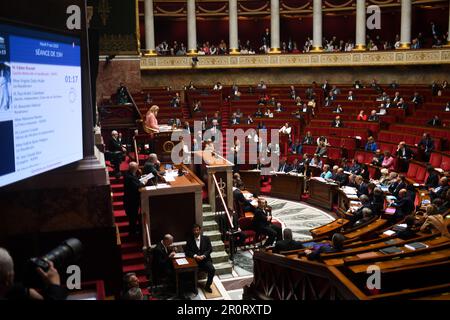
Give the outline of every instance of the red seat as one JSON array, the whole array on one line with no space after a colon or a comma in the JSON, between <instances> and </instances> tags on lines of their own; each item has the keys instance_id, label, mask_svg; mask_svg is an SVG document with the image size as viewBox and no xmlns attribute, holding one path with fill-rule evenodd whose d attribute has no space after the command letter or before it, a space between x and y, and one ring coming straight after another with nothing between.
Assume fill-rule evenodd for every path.
<instances>
[{"instance_id":1,"label":"red seat","mask_svg":"<svg viewBox=\"0 0 450 320\"><path fill-rule=\"evenodd\" d=\"M440 168L441 167L441 163L443 159L442 155L439 153L433 152L430 157L430 161L429 161L432 166L436 168Z\"/></svg>"},{"instance_id":2,"label":"red seat","mask_svg":"<svg viewBox=\"0 0 450 320\"><path fill-rule=\"evenodd\" d=\"M407 174L407 178L414 180L415 180L417 172L419 166L418 165L414 163L410 163L408 169Z\"/></svg>"},{"instance_id":3,"label":"red seat","mask_svg":"<svg viewBox=\"0 0 450 320\"><path fill-rule=\"evenodd\" d=\"M426 168L423 166L419 166L416 173L415 180L418 183L423 183L425 181L425 177L427 173Z\"/></svg>"}]
</instances>

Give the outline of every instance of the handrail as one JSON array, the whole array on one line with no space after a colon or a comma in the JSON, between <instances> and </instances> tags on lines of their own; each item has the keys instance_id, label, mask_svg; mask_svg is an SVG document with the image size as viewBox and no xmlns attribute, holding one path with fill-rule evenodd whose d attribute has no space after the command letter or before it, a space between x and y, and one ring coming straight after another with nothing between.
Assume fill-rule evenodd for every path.
<instances>
[{"instance_id":1,"label":"handrail","mask_svg":"<svg viewBox=\"0 0 450 320\"><path fill-rule=\"evenodd\" d=\"M140 111L133 97L129 91L127 87L126 89L127 93L131 100L132 104L134 107L140 118L141 119L143 119L142 113Z\"/></svg>"},{"instance_id":2,"label":"handrail","mask_svg":"<svg viewBox=\"0 0 450 320\"><path fill-rule=\"evenodd\" d=\"M143 238L143 249L144 251L150 248L150 242L151 244L150 235L149 227L148 218L146 214L142 214L142 218Z\"/></svg>"},{"instance_id":3,"label":"handrail","mask_svg":"<svg viewBox=\"0 0 450 320\"><path fill-rule=\"evenodd\" d=\"M139 155L137 145L136 138L134 135L133 140L133 141L135 152L136 161L138 164L139 166Z\"/></svg>"},{"instance_id":4,"label":"handrail","mask_svg":"<svg viewBox=\"0 0 450 320\"><path fill-rule=\"evenodd\" d=\"M212 176L217 190L220 198L224 207L224 209L226 213L231 229L234 229L234 225L229 212L221 191L217 181L217 179L214 173L213 172Z\"/></svg>"}]
</instances>

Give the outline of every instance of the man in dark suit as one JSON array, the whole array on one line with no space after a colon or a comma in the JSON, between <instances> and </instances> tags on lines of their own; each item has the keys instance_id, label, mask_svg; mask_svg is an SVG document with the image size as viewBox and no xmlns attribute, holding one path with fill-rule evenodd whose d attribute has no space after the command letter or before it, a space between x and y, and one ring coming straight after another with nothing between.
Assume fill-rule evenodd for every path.
<instances>
[{"instance_id":1,"label":"man in dark suit","mask_svg":"<svg viewBox=\"0 0 450 320\"><path fill-rule=\"evenodd\" d=\"M442 123L440 119L439 120L439 116L436 115L431 119L427 122L428 127L429 126L438 127L442 126Z\"/></svg>"},{"instance_id":2,"label":"man in dark suit","mask_svg":"<svg viewBox=\"0 0 450 320\"><path fill-rule=\"evenodd\" d=\"M301 144L299 139L296 139L294 143L292 143L291 148L293 154L302 154L302 144Z\"/></svg>"},{"instance_id":3,"label":"man in dark suit","mask_svg":"<svg viewBox=\"0 0 450 320\"><path fill-rule=\"evenodd\" d=\"M107 147L110 157L110 161L114 168L113 174L117 177L117 178L121 176L120 169L120 165L122 161L124 158L124 154L127 150L123 147L119 138L119 133L115 130L114 129L111 133L111 140L110 138L108 145L108 149Z\"/></svg>"},{"instance_id":4,"label":"man in dark suit","mask_svg":"<svg viewBox=\"0 0 450 320\"><path fill-rule=\"evenodd\" d=\"M175 252L172 246L173 242L173 238L170 234L166 234L163 239L158 243L156 245L152 252L152 271L153 275L156 279L160 279L164 277L168 277L170 281L173 281L173 265L171 259L175 256Z\"/></svg>"},{"instance_id":5,"label":"man in dark suit","mask_svg":"<svg viewBox=\"0 0 450 320\"><path fill-rule=\"evenodd\" d=\"M187 257L194 258L199 266L199 269L207 273L207 281L205 287L205 291L211 293L211 286L215 273L215 269L213 265L211 256L212 250L212 246L209 237L205 236L201 234L201 229L200 225L195 224L192 229L193 235L187 240L185 252Z\"/></svg>"},{"instance_id":6,"label":"man in dark suit","mask_svg":"<svg viewBox=\"0 0 450 320\"><path fill-rule=\"evenodd\" d=\"M413 154L412 150L408 147L407 147L405 142L403 141L401 142L400 142L397 149L396 154L400 161L399 160L399 165L401 169L401 172L406 172L408 171L409 163L413 156Z\"/></svg>"},{"instance_id":7,"label":"man in dark suit","mask_svg":"<svg viewBox=\"0 0 450 320\"><path fill-rule=\"evenodd\" d=\"M440 198L444 200L446 195L448 189L449 190L448 182L448 178L446 177L442 177L439 181L438 187L434 188L430 190L430 197L432 201L437 198Z\"/></svg>"},{"instance_id":8,"label":"man in dark suit","mask_svg":"<svg viewBox=\"0 0 450 320\"><path fill-rule=\"evenodd\" d=\"M272 245L274 241L282 238L282 234L281 229L279 226L272 224L272 216L268 212L266 208L266 201L260 198L258 201L258 207L254 211L253 222L252 220L253 227L257 234L261 234L269 236L264 244L264 246L268 246Z\"/></svg>"},{"instance_id":9,"label":"man in dark suit","mask_svg":"<svg viewBox=\"0 0 450 320\"><path fill-rule=\"evenodd\" d=\"M429 133L424 133L422 138L418 144L416 145L418 146L420 150L422 150L425 156L425 161L429 161L431 154L434 151L435 147L434 142Z\"/></svg>"},{"instance_id":10,"label":"man in dark suit","mask_svg":"<svg viewBox=\"0 0 450 320\"><path fill-rule=\"evenodd\" d=\"M359 199L361 203L361 207L360 207L355 211L350 219L350 224L352 225L356 223L357 221L362 219L363 217L363 210L366 208L372 210L372 206L370 200L368 196L363 194L364 195L359 196Z\"/></svg>"},{"instance_id":11,"label":"man in dark suit","mask_svg":"<svg viewBox=\"0 0 450 320\"><path fill-rule=\"evenodd\" d=\"M279 253L283 251L288 251L302 249L303 247L302 243L298 241L293 240L292 230L286 227L283 231L283 240L277 240L277 241L273 250L274 253Z\"/></svg>"},{"instance_id":12,"label":"man in dark suit","mask_svg":"<svg viewBox=\"0 0 450 320\"><path fill-rule=\"evenodd\" d=\"M127 216L129 220L129 235L136 235L137 231L138 223L138 215L140 204L140 194L139 189L145 186L139 179L137 175L138 168L138 164L135 162L130 162L128 171L124 175L124 191L123 202L125 211Z\"/></svg>"},{"instance_id":13,"label":"man in dark suit","mask_svg":"<svg viewBox=\"0 0 450 320\"><path fill-rule=\"evenodd\" d=\"M291 171L291 169L290 165L286 163L286 159L285 158L281 158L283 159L280 159L280 161L278 169L277 173L278 172L283 172L287 173L287 172Z\"/></svg>"},{"instance_id":14,"label":"man in dark suit","mask_svg":"<svg viewBox=\"0 0 450 320\"><path fill-rule=\"evenodd\" d=\"M406 189L401 189L399 193L398 199L390 204L390 206L397 208L393 216L393 219L398 220L402 219L412 213L414 209L414 203L408 195L408 193Z\"/></svg>"},{"instance_id":15,"label":"man in dark suit","mask_svg":"<svg viewBox=\"0 0 450 320\"><path fill-rule=\"evenodd\" d=\"M394 183L391 184L388 189L391 194L396 197L398 197L400 190L405 189L406 189L407 185L406 177L403 175L399 175Z\"/></svg>"},{"instance_id":16,"label":"man in dark suit","mask_svg":"<svg viewBox=\"0 0 450 320\"><path fill-rule=\"evenodd\" d=\"M355 180L357 192L358 197L362 195L368 195L368 189L367 185L364 181L362 176L358 175L359 176L356 176Z\"/></svg>"},{"instance_id":17,"label":"man in dark suit","mask_svg":"<svg viewBox=\"0 0 450 320\"><path fill-rule=\"evenodd\" d=\"M335 178L335 180L339 185L340 186L346 186L348 182L348 175L344 173L344 169L342 168L338 168L337 171Z\"/></svg>"},{"instance_id":18,"label":"man in dark suit","mask_svg":"<svg viewBox=\"0 0 450 320\"><path fill-rule=\"evenodd\" d=\"M234 202L241 206L242 210L245 212L253 211L254 208L250 201L246 199L241 190L244 188L244 183L240 180L236 181L236 186L233 190L233 198Z\"/></svg>"},{"instance_id":19,"label":"man in dark suit","mask_svg":"<svg viewBox=\"0 0 450 320\"><path fill-rule=\"evenodd\" d=\"M425 183L425 186L429 189L438 187L439 183L439 177L437 173L431 165L428 165L427 168L428 176Z\"/></svg>"},{"instance_id":20,"label":"man in dark suit","mask_svg":"<svg viewBox=\"0 0 450 320\"><path fill-rule=\"evenodd\" d=\"M332 127L340 128L343 127L343 124L340 118L340 116L336 116L334 120L332 121L331 126Z\"/></svg>"}]
</instances>

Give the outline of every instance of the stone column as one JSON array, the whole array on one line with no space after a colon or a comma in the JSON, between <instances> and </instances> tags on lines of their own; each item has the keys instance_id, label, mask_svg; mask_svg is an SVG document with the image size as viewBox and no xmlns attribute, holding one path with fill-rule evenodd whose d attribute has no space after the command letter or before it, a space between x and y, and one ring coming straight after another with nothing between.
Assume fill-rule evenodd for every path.
<instances>
[{"instance_id":1,"label":"stone column","mask_svg":"<svg viewBox=\"0 0 450 320\"><path fill-rule=\"evenodd\" d=\"M232 54L237 54L239 53L238 42L238 19L237 0L229 0L229 53Z\"/></svg>"},{"instance_id":2,"label":"stone column","mask_svg":"<svg viewBox=\"0 0 450 320\"><path fill-rule=\"evenodd\" d=\"M146 50L148 55L156 55L155 44L155 32L154 25L153 0L145 0L144 6L145 26L145 32Z\"/></svg>"},{"instance_id":3,"label":"stone column","mask_svg":"<svg viewBox=\"0 0 450 320\"><path fill-rule=\"evenodd\" d=\"M188 40L188 54L192 55L196 55L197 54L197 50L196 19L196 9L195 0L187 0L187 18Z\"/></svg>"},{"instance_id":4,"label":"stone column","mask_svg":"<svg viewBox=\"0 0 450 320\"><path fill-rule=\"evenodd\" d=\"M354 50L357 51L364 51L366 48L366 10L365 1L367 0L357 0L356 5L356 38Z\"/></svg>"},{"instance_id":5,"label":"stone column","mask_svg":"<svg viewBox=\"0 0 450 320\"><path fill-rule=\"evenodd\" d=\"M270 53L279 53L281 52L280 47L280 23L279 4L279 0L271 0L271 46Z\"/></svg>"},{"instance_id":6,"label":"stone column","mask_svg":"<svg viewBox=\"0 0 450 320\"><path fill-rule=\"evenodd\" d=\"M450 47L450 5L449 7L449 21L448 32L449 30L448 34L446 47Z\"/></svg>"},{"instance_id":7,"label":"stone column","mask_svg":"<svg viewBox=\"0 0 450 320\"><path fill-rule=\"evenodd\" d=\"M411 40L411 19L412 5L411 0L402 0L401 3L401 28L400 45L399 49L408 49L410 48Z\"/></svg>"},{"instance_id":8,"label":"stone column","mask_svg":"<svg viewBox=\"0 0 450 320\"><path fill-rule=\"evenodd\" d=\"M322 45L322 0L313 0L313 47L312 51L319 52L323 50Z\"/></svg>"}]
</instances>

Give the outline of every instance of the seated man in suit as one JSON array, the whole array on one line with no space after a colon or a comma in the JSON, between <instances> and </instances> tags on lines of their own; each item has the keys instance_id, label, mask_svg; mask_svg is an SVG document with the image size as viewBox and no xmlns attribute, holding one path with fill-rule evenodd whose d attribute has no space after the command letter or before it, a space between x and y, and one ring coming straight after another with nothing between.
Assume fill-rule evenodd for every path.
<instances>
[{"instance_id":1,"label":"seated man in suit","mask_svg":"<svg viewBox=\"0 0 450 320\"><path fill-rule=\"evenodd\" d=\"M302 144L301 144L299 139L296 139L294 143L291 144L290 148L292 153L295 154L302 154Z\"/></svg>"},{"instance_id":2,"label":"seated man in suit","mask_svg":"<svg viewBox=\"0 0 450 320\"><path fill-rule=\"evenodd\" d=\"M425 123L429 126L438 127L442 126L442 122L437 114L433 118L426 122L428 123Z\"/></svg>"},{"instance_id":3,"label":"seated man in suit","mask_svg":"<svg viewBox=\"0 0 450 320\"><path fill-rule=\"evenodd\" d=\"M339 252L343 250L344 248L344 241L346 240L345 236L339 233L335 233L332 237L331 243L324 244L324 245L320 244L319 246L315 246L312 250L308 249L304 251L309 261L310 260L319 260L322 253L330 253Z\"/></svg>"},{"instance_id":4,"label":"seated man in suit","mask_svg":"<svg viewBox=\"0 0 450 320\"><path fill-rule=\"evenodd\" d=\"M236 180L236 185L233 189L233 197L234 201L240 205L243 211L243 212L247 212L252 211L253 213L254 208L252 204L251 205L251 201L246 199L241 190L243 190L244 186L244 183L240 180Z\"/></svg>"},{"instance_id":5,"label":"seated man in suit","mask_svg":"<svg viewBox=\"0 0 450 320\"><path fill-rule=\"evenodd\" d=\"M391 194L396 197L398 197L400 190L404 189L407 187L407 183L406 178L404 175L399 175L394 182L390 185L388 189Z\"/></svg>"},{"instance_id":6,"label":"seated man in suit","mask_svg":"<svg viewBox=\"0 0 450 320\"><path fill-rule=\"evenodd\" d=\"M343 127L343 124L340 118L340 116L336 116L334 120L332 121L331 126L332 127L339 128Z\"/></svg>"},{"instance_id":7,"label":"seated man in suit","mask_svg":"<svg viewBox=\"0 0 450 320\"><path fill-rule=\"evenodd\" d=\"M279 166L277 172L283 172L287 173L287 172L291 171L291 169L290 165L286 163L286 159L285 158L281 158L280 161Z\"/></svg>"},{"instance_id":8,"label":"seated man in suit","mask_svg":"<svg viewBox=\"0 0 450 320\"><path fill-rule=\"evenodd\" d=\"M152 153L144 164L143 171L143 175L150 174L150 173L154 175L153 181L157 181L158 177L161 181L165 181L162 170L161 172L160 169L160 162L156 154Z\"/></svg>"},{"instance_id":9,"label":"seated man in suit","mask_svg":"<svg viewBox=\"0 0 450 320\"><path fill-rule=\"evenodd\" d=\"M428 176L425 183L426 188L429 189L438 187L439 183L439 177L437 173L434 168L430 165L428 165L427 168Z\"/></svg>"},{"instance_id":10,"label":"seated man in suit","mask_svg":"<svg viewBox=\"0 0 450 320\"><path fill-rule=\"evenodd\" d=\"M302 249L303 247L302 243L298 241L293 240L292 230L286 227L283 231L283 240L277 240L277 241L273 250L274 253L279 253L283 251L288 251Z\"/></svg>"},{"instance_id":11,"label":"seated man in suit","mask_svg":"<svg viewBox=\"0 0 450 320\"><path fill-rule=\"evenodd\" d=\"M211 286L215 273L215 269L213 265L211 256L212 250L212 246L209 237L205 236L201 234L201 229L200 225L196 224L192 228L193 235L187 240L185 254L186 252L186 257L194 258L198 264L199 270L203 271L207 273L207 281L205 287L205 291L211 293L212 291Z\"/></svg>"},{"instance_id":12,"label":"seated man in suit","mask_svg":"<svg viewBox=\"0 0 450 320\"><path fill-rule=\"evenodd\" d=\"M172 247L173 241L173 236L167 233L162 240L158 243L156 245L152 252L152 269L153 275L156 279L167 278L171 283L173 280L174 272L173 268L172 259L175 255L175 251Z\"/></svg>"},{"instance_id":13,"label":"seated man in suit","mask_svg":"<svg viewBox=\"0 0 450 320\"><path fill-rule=\"evenodd\" d=\"M346 186L348 182L348 176L344 173L344 169L342 168L338 168L337 171L335 178L335 180L339 185L340 186Z\"/></svg>"},{"instance_id":14,"label":"seated man in suit","mask_svg":"<svg viewBox=\"0 0 450 320\"><path fill-rule=\"evenodd\" d=\"M369 208L364 208L362 211L362 218L356 221L353 226L357 227L365 223L370 221L373 215L373 213L371 209Z\"/></svg>"},{"instance_id":15,"label":"seated man in suit","mask_svg":"<svg viewBox=\"0 0 450 320\"><path fill-rule=\"evenodd\" d=\"M364 195L368 195L368 189L367 185L364 181L362 176L358 175L357 175L355 179L355 182L357 191L357 195L359 196Z\"/></svg>"},{"instance_id":16,"label":"seated man in suit","mask_svg":"<svg viewBox=\"0 0 450 320\"><path fill-rule=\"evenodd\" d=\"M364 195L359 196L359 200L361 203L361 205L356 211L352 212L352 209L349 209L348 213L352 213L352 217L348 220L350 220L350 225L354 225L357 221L363 218L363 209L367 208L372 210L372 206L370 200L368 196L363 194Z\"/></svg>"},{"instance_id":17,"label":"seated man in suit","mask_svg":"<svg viewBox=\"0 0 450 320\"><path fill-rule=\"evenodd\" d=\"M371 204L371 208L374 215L380 216L384 210L384 205L385 197L383 192L380 188L376 187L375 187L371 193L369 195L370 202ZM371 187L371 184L368 185Z\"/></svg>"},{"instance_id":18,"label":"seated man in suit","mask_svg":"<svg viewBox=\"0 0 450 320\"><path fill-rule=\"evenodd\" d=\"M114 170L113 173L117 178L121 176L120 169L120 165L123 159L124 159L124 155L126 151L126 148L122 146L121 142L119 138L119 133L115 130L114 129L111 133L111 138L108 144L108 149L110 156L110 161L113 166Z\"/></svg>"},{"instance_id":19,"label":"seated man in suit","mask_svg":"<svg viewBox=\"0 0 450 320\"><path fill-rule=\"evenodd\" d=\"M258 234L266 235L269 237L264 244L264 246L271 246L275 240L282 239L282 231L280 227L272 223L272 217L267 209L267 205L265 200L259 197L258 202L258 207L254 211L254 216L252 222L254 230Z\"/></svg>"},{"instance_id":20,"label":"seated man in suit","mask_svg":"<svg viewBox=\"0 0 450 320\"><path fill-rule=\"evenodd\" d=\"M448 179L447 177L443 177L439 180L438 187L430 189L430 196L431 200L433 200L437 198L445 199L446 194L449 189L448 183Z\"/></svg>"},{"instance_id":21,"label":"seated man in suit","mask_svg":"<svg viewBox=\"0 0 450 320\"><path fill-rule=\"evenodd\" d=\"M393 216L392 215L392 219L397 220L403 219L405 217L411 214L414 210L414 203L408 195L408 191L405 189L401 189L398 195L398 199L390 203L390 206L396 208L396 210Z\"/></svg>"}]
</instances>

